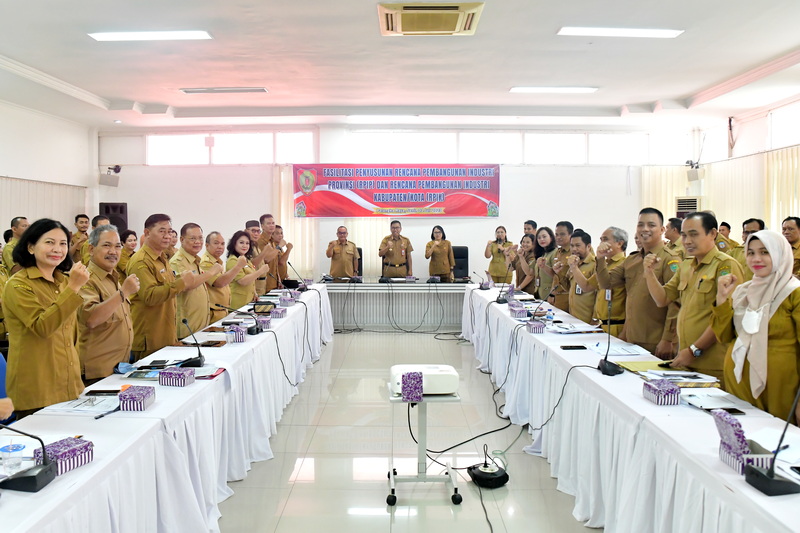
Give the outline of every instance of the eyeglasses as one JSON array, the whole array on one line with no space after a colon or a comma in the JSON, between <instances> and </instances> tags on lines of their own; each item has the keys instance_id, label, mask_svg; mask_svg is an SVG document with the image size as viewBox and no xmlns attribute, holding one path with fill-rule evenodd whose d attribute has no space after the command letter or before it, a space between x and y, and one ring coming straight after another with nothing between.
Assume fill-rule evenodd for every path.
<instances>
[{"instance_id":1,"label":"eyeglasses","mask_svg":"<svg viewBox=\"0 0 800 533\"><path fill-rule=\"evenodd\" d=\"M190 242L196 243L199 242L203 242L203 237L201 236L199 237L186 237L185 239Z\"/></svg>"}]
</instances>

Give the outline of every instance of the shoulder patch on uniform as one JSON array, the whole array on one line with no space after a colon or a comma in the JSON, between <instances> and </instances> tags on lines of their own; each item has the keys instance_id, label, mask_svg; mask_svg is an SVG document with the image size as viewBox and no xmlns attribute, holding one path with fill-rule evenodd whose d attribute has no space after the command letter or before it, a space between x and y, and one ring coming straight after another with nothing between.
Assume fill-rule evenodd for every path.
<instances>
[{"instance_id":1,"label":"shoulder patch on uniform","mask_svg":"<svg viewBox=\"0 0 800 533\"><path fill-rule=\"evenodd\" d=\"M678 269L680 264L680 260L676 259L671 259L667 262L667 266L673 273L678 271Z\"/></svg>"},{"instance_id":2,"label":"shoulder patch on uniform","mask_svg":"<svg viewBox=\"0 0 800 533\"><path fill-rule=\"evenodd\" d=\"M719 277L731 274L731 270L730 266L724 265L720 267L719 268L717 272L717 276L719 279Z\"/></svg>"},{"instance_id":3,"label":"shoulder patch on uniform","mask_svg":"<svg viewBox=\"0 0 800 533\"><path fill-rule=\"evenodd\" d=\"M723 241L719 241L718 244L719 249L721 249L721 250L726 248L726 243Z\"/></svg>"},{"instance_id":4,"label":"shoulder patch on uniform","mask_svg":"<svg viewBox=\"0 0 800 533\"><path fill-rule=\"evenodd\" d=\"M16 289L19 289L30 293L34 293L33 289L29 286L24 284L18 283L12 283L12 287Z\"/></svg>"}]
</instances>

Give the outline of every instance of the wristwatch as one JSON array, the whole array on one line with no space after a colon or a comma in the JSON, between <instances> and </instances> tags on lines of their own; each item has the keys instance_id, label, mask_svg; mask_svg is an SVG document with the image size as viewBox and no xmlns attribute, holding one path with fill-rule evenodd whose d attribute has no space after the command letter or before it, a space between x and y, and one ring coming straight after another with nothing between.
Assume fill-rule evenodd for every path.
<instances>
[{"instance_id":1,"label":"wristwatch","mask_svg":"<svg viewBox=\"0 0 800 533\"><path fill-rule=\"evenodd\" d=\"M702 355L703 351L695 346L693 343L689 348L692 353L692 355L696 358L700 357Z\"/></svg>"}]
</instances>

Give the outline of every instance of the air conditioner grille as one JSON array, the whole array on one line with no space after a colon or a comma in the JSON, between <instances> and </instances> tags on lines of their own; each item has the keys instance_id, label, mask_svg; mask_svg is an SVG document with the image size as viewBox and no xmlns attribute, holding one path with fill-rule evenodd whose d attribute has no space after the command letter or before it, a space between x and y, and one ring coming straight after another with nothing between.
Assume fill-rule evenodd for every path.
<instances>
[{"instance_id":1,"label":"air conditioner grille","mask_svg":"<svg viewBox=\"0 0 800 533\"><path fill-rule=\"evenodd\" d=\"M472 2L468 3L424 4L405 3L378 4L379 21L381 34L385 36L435 35L456 36L474 35L484 4L483 2Z\"/></svg>"}]
</instances>

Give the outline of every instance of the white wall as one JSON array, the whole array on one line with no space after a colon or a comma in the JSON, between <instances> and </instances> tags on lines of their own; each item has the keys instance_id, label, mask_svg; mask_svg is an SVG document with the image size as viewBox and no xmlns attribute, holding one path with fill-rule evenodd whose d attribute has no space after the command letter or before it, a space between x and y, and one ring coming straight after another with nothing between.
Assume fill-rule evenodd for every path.
<instances>
[{"instance_id":1,"label":"white wall","mask_svg":"<svg viewBox=\"0 0 800 533\"><path fill-rule=\"evenodd\" d=\"M43 181L83 186L88 186L96 182L96 134L87 127L64 120L0 102L0 176Z\"/></svg>"}]
</instances>

